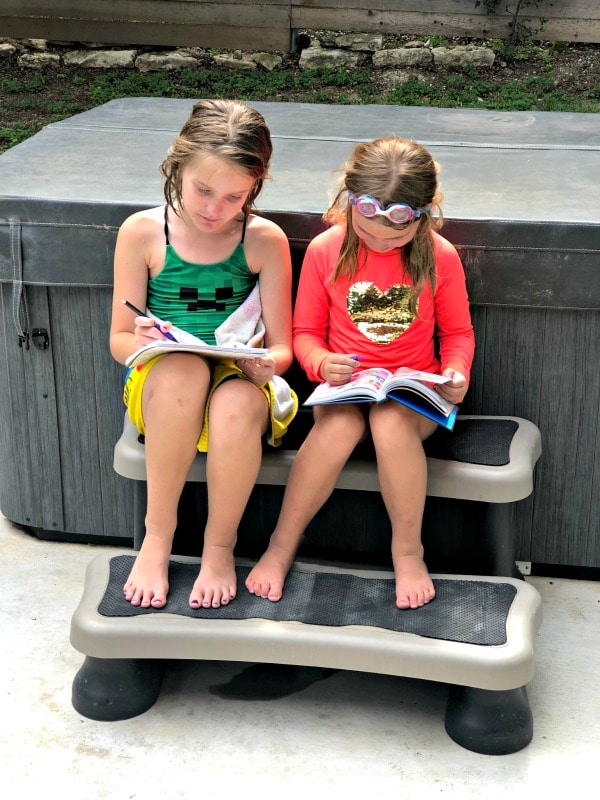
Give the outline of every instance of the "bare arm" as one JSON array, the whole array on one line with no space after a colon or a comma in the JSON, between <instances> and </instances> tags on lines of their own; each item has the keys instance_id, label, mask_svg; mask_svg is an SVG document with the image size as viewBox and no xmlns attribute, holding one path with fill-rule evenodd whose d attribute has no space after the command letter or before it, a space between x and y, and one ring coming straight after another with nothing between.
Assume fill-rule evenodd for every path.
<instances>
[{"instance_id":1,"label":"bare arm","mask_svg":"<svg viewBox=\"0 0 600 800\"><path fill-rule=\"evenodd\" d=\"M289 368L293 359L292 348L291 262L289 243L283 231L272 222L259 218L255 218L248 232L250 240L247 247L248 262L255 271L259 271L259 284L261 297L262 315L266 330L265 337L265 344L273 360L261 358L265 371L260 376L260 382L267 382L274 374L283 375ZM266 374L269 369L271 374Z\"/></svg>"},{"instance_id":2,"label":"bare arm","mask_svg":"<svg viewBox=\"0 0 600 800\"><path fill-rule=\"evenodd\" d=\"M111 326L110 331L110 349L113 356L119 363L124 363L126 358L137 349L155 338L161 338L161 334L152 326L152 321L136 318L135 314L121 302L125 298L141 309L145 309L149 274L157 243L157 225L151 211L137 213L125 220L118 233L114 258L114 281Z\"/></svg>"}]
</instances>

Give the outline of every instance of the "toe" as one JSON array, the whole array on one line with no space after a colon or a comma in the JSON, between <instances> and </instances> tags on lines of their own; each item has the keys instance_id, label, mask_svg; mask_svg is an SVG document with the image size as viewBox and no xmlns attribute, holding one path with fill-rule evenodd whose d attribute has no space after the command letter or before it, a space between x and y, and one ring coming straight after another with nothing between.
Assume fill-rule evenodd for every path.
<instances>
[{"instance_id":1,"label":"toe","mask_svg":"<svg viewBox=\"0 0 600 800\"><path fill-rule=\"evenodd\" d=\"M281 599L283 591L283 585L279 583L275 582L270 585L266 596L269 600L273 602L277 602Z\"/></svg>"},{"instance_id":2,"label":"toe","mask_svg":"<svg viewBox=\"0 0 600 800\"><path fill-rule=\"evenodd\" d=\"M227 605L229 601L228 595L224 589L219 589L214 592L212 603L212 607L217 608L223 605Z\"/></svg>"},{"instance_id":3,"label":"toe","mask_svg":"<svg viewBox=\"0 0 600 800\"><path fill-rule=\"evenodd\" d=\"M264 584L263 582L260 582L255 585L254 594L262 598L266 598L268 591L268 584Z\"/></svg>"},{"instance_id":4,"label":"toe","mask_svg":"<svg viewBox=\"0 0 600 800\"><path fill-rule=\"evenodd\" d=\"M130 596L130 603L134 606L141 606L143 599L143 591L140 589L133 589Z\"/></svg>"}]
</instances>

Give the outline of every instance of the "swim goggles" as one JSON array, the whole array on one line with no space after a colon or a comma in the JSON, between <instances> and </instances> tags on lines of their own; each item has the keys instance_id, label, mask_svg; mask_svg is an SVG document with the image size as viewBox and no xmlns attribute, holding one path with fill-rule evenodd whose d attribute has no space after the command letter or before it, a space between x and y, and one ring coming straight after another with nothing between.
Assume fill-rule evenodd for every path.
<instances>
[{"instance_id":1,"label":"swim goggles","mask_svg":"<svg viewBox=\"0 0 600 800\"><path fill-rule=\"evenodd\" d=\"M415 209L404 203L391 203L384 210L381 206L380 202L375 198L369 195L363 195L357 196L353 193L349 191L349 200L351 204L355 206L360 214L367 218L372 218L379 215L383 216L395 224L403 224L411 222L430 210L429 207Z\"/></svg>"}]
</instances>

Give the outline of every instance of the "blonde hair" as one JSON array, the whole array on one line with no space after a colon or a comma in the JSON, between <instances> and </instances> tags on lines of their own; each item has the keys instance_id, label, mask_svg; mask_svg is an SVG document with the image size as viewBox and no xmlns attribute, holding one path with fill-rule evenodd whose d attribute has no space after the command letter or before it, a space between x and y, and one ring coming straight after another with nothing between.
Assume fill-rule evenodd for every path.
<instances>
[{"instance_id":1,"label":"blonde hair","mask_svg":"<svg viewBox=\"0 0 600 800\"><path fill-rule=\"evenodd\" d=\"M441 228L443 220L440 204L442 198L437 179L439 167L425 147L414 141L391 135L356 146L345 165L338 192L324 216L324 220L332 224L345 223L346 231L338 259L334 268L334 281L341 277L353 278L359 266L358 261L360 241L351 223L352 207L348 199L348 191L358 196L366 194L376 198L384 208L393 203L405 203L414 209L429 207L429 211L421 216L416 223L418 227L414 239L401 248L400 255L401 264L408 273L413 283L410 301L411 312L417 313L417 300L427 281L435 290L435 257L432 230ZM405 226L396 224L379 215L380 223L394 230L402 231Z\"/></svg>"},{"instance_id":2,"label":"blonde hair","mask_svg":"<svg viewBox=\"0 0 600 800\"><path fill-rule=\"evenodd\" d=\"M262 115L256 110L237 100L214 99L198 101L193 107L192 113L171 146L160 170L164 178L164 196L167 203L177 214L182 202L182 171L187 164L199 155L210 155L225 158L251 176L255 181L243 207L244 214L248 214L262 188L264 180L270 178L269 169L272 152L272 144L269 129Z\"/></svg>"}]
</instances>

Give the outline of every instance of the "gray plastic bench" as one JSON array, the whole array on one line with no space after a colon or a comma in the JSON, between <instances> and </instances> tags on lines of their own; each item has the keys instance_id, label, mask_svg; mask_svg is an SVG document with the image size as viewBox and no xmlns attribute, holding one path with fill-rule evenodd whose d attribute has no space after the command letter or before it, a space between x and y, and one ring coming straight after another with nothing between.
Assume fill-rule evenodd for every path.
<instances>
[{"instance_id":1,"label":"gray plastic bench","mask_svg":"<svg viewBox=\"0 0 600 800\"><path fill-rule=\"evenodd\" d=\"M427 443L428 457L428 496L481 502L486 510L484 524L493 565L492 575L519 577L515 564L513 534L510 523L511 504L532 494L534 467L541 453L541 438L539 430L533 423L519 417L477 416L458 416L453 434L439 431L439 439L434 437ZM146 472L144 444L125 415L123 432L114 449L113 467L118 474L134 481L134 548L139 549L145 533L144 522L146 503ZM335 487L355 491L380 492L374 460L353 457L347 463ZM257 484L285 486L296 450L281 449L264 452ZM206 456L198 454L187 477L190 482L206 483Z\"/></svg>"},{"instance_id":2,"label":"gray plastic bench","mask_svg":"<svg viewBox=\"0 0 600 800\"><path fill-rule=\"evenodd\" d=\"M519 751L531 741L533 725L525 687L534 673L534 639L541 623L541 602L537 591L516 577L509 508L532 492L534 467L541 453L541 437L536 425L517 417L459 416L454 434L428 448L428 495L485 503L489 539L494 549L494 576L435 575L436 599L426 607L410 612L395 610L390 572L298 563L289 575L284 597L277 605L253 596L242 589L247 564L238 562L241 589L233 604L217 610L190 609L186 602L199 560L178 556L172 557L168 606L161 610L132 608L123 598L122 587L134 557L130 553L96 558L88 568L83 597L72 619L71 643L87 657L73 683L73 706L87 718L110 720L125 719L148 710L158 698L163 668L161 659L216 659L342 668L447 682L450 686L445 729L456 742L475 752L501 754ZM137 550L143 540L146 493L144 444L126 417L123 432L113 451L115 472L135 481L134 545ZM379 492L375 462L352 457L341 474L337 487L356 491ZM282 449L264 454L258 484L284 485L296 451ZM198 454L187 480L205 483L205 456Z\"/></svg>"}]
</instances>

